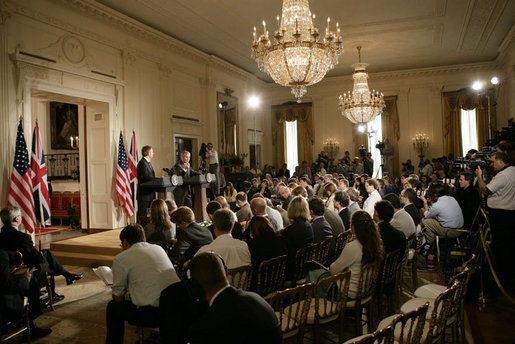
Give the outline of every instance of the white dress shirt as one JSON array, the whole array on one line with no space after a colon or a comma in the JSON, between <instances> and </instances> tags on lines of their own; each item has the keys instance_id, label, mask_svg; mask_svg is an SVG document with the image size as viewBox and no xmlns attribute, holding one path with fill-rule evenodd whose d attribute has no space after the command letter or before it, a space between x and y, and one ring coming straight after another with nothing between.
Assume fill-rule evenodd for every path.
<instances>
[{"instance_id":1,"label":"white dress shirt","mask_svg":"<svg viewBox=\"0 0 515 344\"><path fill-rule=\"evenodd\" d=\"M214 148L212 149L207 151L206 155L207 155L209 165L210 164L218 164L218 156L217 152Z\"/></svg>"},{"instance_id":2,"label":"white dress shirt","mask_svg":"<svg viewBox=\"0 0 515 344\"><path fill-rule=\"evenodd\" d=\"M278 228L274 228L275 230L276 231L284 228L283 218L282 218L281 214L278 210L274 209L271 207L267 206L266 209L267 214L269 218L275 220L276 223Z\"/></svg>"},{"instance_id":3,"label":"white dress shirt","mask_svg":"<svg viewBox=\"0 0 515 344\"><path fill-rule=\"evenodd\" d=\"M214 252L220 255L223 259L228 269L231 269L251 264L251 258L247 243L238 239L234 239L230 233L215 237L217 238L211 243L200 248L195 255L205 252Z\"/></svg>"},{"instance_id":4,"label":"white dress shirt","mask_svg":"<svg viewBox=\"0 0 515 344\"><path fill-rule=\"evenodd\" d=\"M381 196L377 190L374 190L365 201L363 205L363 210L364 210L369 213L372 218L373 218L374 214L374 207L376 203L382 200Z\"/></svg>"},{"instance_id":5,"label":"white dress shirt","mask_svg":"<svg viewBox=\"0 0 515 344\"><path fill-rule=\"evenodd\" d=\"M515 166L510 166L496 174L487 186L488 190L493 194L488 196L487 201L488 206L494 209L515 210Z\"/></svg>"},{"instance_id":6,"label":"white dress shirt","mask_svg":"<svg viewBox=\"0 0 515 344\"><path fill-rule=\"evenodd\" d=\"M180 281L169 258L162 247L144 242L139 242L134 244L129 248L116 255L112 264L113 278L112 294L121 297L129 290L130 292L132 303L137 306L151 306L158 307L160 295L163 289L176 282Z\"/></svg>"}]
</instances>

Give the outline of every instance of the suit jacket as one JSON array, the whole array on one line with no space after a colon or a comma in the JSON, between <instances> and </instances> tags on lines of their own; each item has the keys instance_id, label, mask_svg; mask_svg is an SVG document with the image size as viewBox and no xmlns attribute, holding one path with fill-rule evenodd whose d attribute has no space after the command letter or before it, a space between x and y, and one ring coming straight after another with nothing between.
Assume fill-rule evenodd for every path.
<instances>
[{"instance_id":1,"label":"suit jacket","mask_svg":"<svg viewBox=\"0 0 515 344\"><path fill-rule=\"evenodd\" d=\"M0 322L17 320L23 314L23 293L29 289L29 280L23 276L25 275L15 275L11 274L9 263L9 256L4 250L0 250Z\"/></svg>"},{"instance_id":2,"label":"suit jacket","mask_svg":"<svg viewBox=\"0 0 515 344\"><path fill-rule=\"evenodd\" d=\"M143 188L140 186L142 183L150 181L155 178L155 173L153 169L151 164L145 158L141 158L137 166L138 184L138 188L137 197L138 201L152 201L155 196L155 192L151 189Z\"/></svg>"},{"instance_id":3,"label":"suit jacket","mask_svg":"<svg viewBox=\"0 0 515 344\"><path fill-rule=\"evenodd\" d=\"M3 225L0 235L0 249L8 251L20 251L23 256L23 260L25 264L32 267L40 264L44 262L44 258L40 252L36 250L31 239L30 235L20 232L14 227L10 225Z\"/></svg>"},{"instance_id":4,"label":"suit jacket","mask_svg":"<svg viewBox=\"0 0 515 344\"><path fill-rule=\"evenodd\" d=\"M248 202L243 206L236 212L236 217L237 215L238 222L241 222L250 220L252 217L252 213L250 208L250 204Z\"/></svg>"},{"instance_id":5,"label":"suit jacket","mask_svg":"<svg viewBox=\"0 0 515 344\"><path fill-rule=\"evenodd\" d=\"M184 184L176 187L173 192L177 205L183 205L185 198L191 195L191 186L188 184ZM184 178L189 178L196 175L201 174L195 171L190 167L186 169L184 164L181 160L174 165L173 170L175 174Z\"/></svg>"},{"instance_id":6,"label":"suit jacket","mask_svg":"<svg viewBox=\"0 0 515 344\"><path fill-rule=\"evenodd\" d=\"M200 319L194 323L189 330L189 337L192 344L203 343L240 344L260 344L264 343L277 344L283 343L281 330L279 322L271 306L260 296L254 293L240 290L230 286L224 290L214 299L213 303Z\"/></svg>"},{"instance_id":7,"label":"suit jacket","mask_svg":"<svg viewBox=\"0 0 515 344\"><path fill-rule=\"evenodd\" d=\"M200 247L208 244L213 241L213 237L209 229L198 224L194 222L184 229L177 227L176 231L176 235L177 241L173 247L170 255L173 257L176 257L180 255L184 255L187 260L191 259L199 249Z\"/></svg>"},{"instance_id":8,"label":"suit jacket","mask_svg":"<svg viewBox=\"0 0 515 344\"><path fill-rule=\"evenodd\" d=\"M350 204L348 208L350 213L350 217L355 211L360 210L359 204L357 202L353 202L355 203ZM351 228L347 228L345 229L349 229Z\"/></svg>"},{"instance_id":9,"label":"suit jacket","mask_svg":"<svg viewBox=\"0 0 515 344\"><path fill-rule=\"evenodd\" d=\"M401 254L401 260L406 247L406 238L403 232L398 230L389 224L389 222L383 221L378 224L380 234L382 238L385 254L385 255L398 249L400 250Z\"/></svg>"},{"instance_id":10,"label":"suit jacket","mask_svg":"<svg viewBox=\"0 0 515 344\"><path fill-rule=\"evenodd\" d=\"M327 221L323 216L322 216L313 220L311 224L313 232L313 238L314 236L313 242L315 243L319 243L333 236L331 227Z\"/></svg>"},{"instance_id":11,"label":"suit jacket","mask_svg":"<svg viewBox=\"0 0 515 344\"><path fill-rule=\"evenodd\" d=\"M298 218L294 219L290 226L286 227L283 232L283 236L287 238L289 248L289 252L295 256L296 251L301 248L305 247L313 243L313 231L310 223L304 219Z\"/></svg>"},{"instance_id":12,"label":"suit jacket","mask_svg":"<svg viewBox=\"0 0 515 344\"><path fill-rule=\"evenodd\" d=\"M412 203L409 203L411 204L405 206L404 208L407 213L413 218L413 222L414 220L416 227L420 222L420 217L419 212L416 206Z\"/></svg>"},{"instance_id":13,"label":"suit jacket","mask_svg":"<svg viewBox=\"0 0 515 344\"><path fill-rule=\"evenodd\" d=\"M324 212L324 217L329 224L332 230L333 236L336 236L349 228L344 227L344 223L336 212L332 210L330 210L326 208Z\"/></svg>"},{"instance_id":14,"label":"suit jacket","mask_svg":"<svg viewBox=\"0 0 515 344\"><path fill-rule=\"evenodd\" d=\"M339 215L343 223L344 223L345 229L350 229L350 219L351 215L348 207L346 207L339 212Z\"/></svg>"}]
</instances>

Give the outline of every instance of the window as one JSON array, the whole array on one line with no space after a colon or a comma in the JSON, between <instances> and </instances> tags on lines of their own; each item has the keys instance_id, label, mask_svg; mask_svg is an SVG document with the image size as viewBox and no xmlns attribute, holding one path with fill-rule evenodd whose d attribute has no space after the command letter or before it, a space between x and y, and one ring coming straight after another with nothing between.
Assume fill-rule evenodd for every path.
<instances>
[{"instance_id":1,"label":"window","mask_svg":"<svg viewBox=\"0 0 515 344\"><path fill-rule=\"evenodd\" d=\"M285 122L286 142L286 161L288 169L293 172L298 165L298 152L297 129L297 120L292 122Z\"/></svg>"},{"instance_id":2,"label":"window","mask_svg":"<svg viewBox=\"0 0 515 344\"><path fill-rule=\"evenodd\" d=\"M374 164L373 165L373 173L371 177L378 178L382 178L381 163L382 165L381 155L379 149L375 148L377 143L382 140L382 130L381 115L378 115L375 119L367 123L368 141L368 146L371 153Z\"/></svg>"},{"instance_id":3,"label":"window","mask_svg":"<svg viewBox=\"0 0 515 344\"><path fill-rule=\"evenodd\" d=\"M478 149L477 125L476 124L476 110L474 109L469 111L461 109L461 130L462 146L463 156L465 156L470 149Z\"/></svg>"}]
</instances>

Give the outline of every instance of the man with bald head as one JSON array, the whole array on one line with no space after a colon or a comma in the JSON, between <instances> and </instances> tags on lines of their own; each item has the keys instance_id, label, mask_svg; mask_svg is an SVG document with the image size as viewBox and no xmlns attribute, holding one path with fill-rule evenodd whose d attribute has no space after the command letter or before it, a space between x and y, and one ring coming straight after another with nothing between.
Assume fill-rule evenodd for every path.
<instances>
[{"instance_id":1,"label":"man with bald head","mask_svg":"<svg viewBox=\"0 0 515 344\"><path fill-rule=\"evenodd\" d=\"M189 330L189 339L191 344L202 343L265 343L278 344L283 342L280 324L271 306L258 294L237 289L230 286L226 277L227 272L225 264L219 255L211 252L207 252L198 255L191 262L189 266L192 282L199 286L203 292L203 296L209 304L209 308L200 319L193 323Z\"/></svg>"},{"instance_id":2,"label":"man with bald head","mask_svg":"<svg viewBox=\"0 0 515 344\"><path fill-rule=\"evenodd\" d=\"M267 206L266 201L264 198L256 197L251 200L250 204L250 208L253 215L254 216L260 216L268 218L274 228L278 228L278 224L276 220L273 218L268 216L267 211Z\"/></svg>"},{"instance_id":3,"label":"man with bald head","mask_svg":"<svg viewBox=\"0 0 515 344\"><path fill-rule=\"evenodd\" d=\"M279 193L280 197L283 202L282 204L282 208L287 211L289 204L292 199L291 191L290 191L289 187L285 186L283 186L279 188Z\"/></svg>"}]
</instances>

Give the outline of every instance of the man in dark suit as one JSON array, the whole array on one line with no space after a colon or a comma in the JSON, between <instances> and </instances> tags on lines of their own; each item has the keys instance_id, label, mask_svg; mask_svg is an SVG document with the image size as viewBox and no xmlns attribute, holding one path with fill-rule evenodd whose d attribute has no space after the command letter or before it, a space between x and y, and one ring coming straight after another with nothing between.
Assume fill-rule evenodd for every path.
<instances>
[{"instance_id":1,"label":"man in dark suit","mask_svg":"<svg viewBox=\"0 0 515 344\"><path fill-rule=\"evenodd\" d=\"M171 221L177 225L176 237L177 241L173 247L170 256L174 258L183 255L187 261L192 258L202 245L203 246L209 244L213 241L213 236L207 227L204 227L195 222L194 212L189 207L181 206L171 215Z\"/></svg>"},{"instance_id":2,"label":"man in dark suit","mask_svg":"<svg viewBox=\"0 0 515 344\"><path fill-rule=\"evenodd\" d=\"M310 214L312 219L311 225L312 227L314 239L313 240L314 243L318 243L323 241L333 236L332 228L324 217L325 206L324 205L323 200L317 197L313 197L308 203L309 203Z\"/></svg>"},{"instance_id":3,"label":"man in dark suit","mask_svg":"<svg viewBox=\"0 0 515 344\"><path fill-rule=\"evenodd\" d=\"M351 216L350 212L348 208L350 200L350 198L346 191L337 191L335 194L334 203L335 207L338 211L338 213L344 224L346 230L350 229L350 220Z\"/></svg>"},{"instance_id":4,"label":"man in dark suit","mask_svg":"<svg viewBox=\"0 0 515 344\"><path fill-rule=\"evenodd\" d=\"M203 343L225 343L229 344L236 343L263 343L278 344L283 342L280 324L271 306L260 295L231 287L227 281L225 264L217 254L209 252L197 255L191 262L189 267L191 274L192 283L203 291L204 297L209 303L209 307L205 313L189 327L189 339L192 344Z\"/></svg>"},{"instance_id":5,"label":"man in dark suit","mask_svg":"<svg viewBox=\"0 0 515 344\"><path fill-rule=\"evenodd\" d=\"M402 259L406 246L406 238L404 233L391 226L389 222L393 218L394 212L394 208L390 202L382 200L376 203L374 207L374 220L378 225L380 233L383 243L385 254L398 250L401 252L400 259Z\"/></svg>"},{"instance_id":6,"label":"man in dark suit","mask_svg":"<svg viewBox=\"0 0 515 344\"><path fill-rule=\"evenodd\" d=\"M189 178L196 175L200 174L192 169L190 163L191 154L187 151L182 151L180 159L175 165L173 169L175 174L184 178ZM178 206L186 206L192 208L191 186L188 184L184 184L176 187L173 192L175 200Z\"/></svg>"},{"instance_id":7,"label":"man in dark suit","mask_svg":"<svg viewBox=\"0 0 515 344\"><path fill-rule=\"evenodd\" d=\"M413 203L420 199L418 199L417 195L415 190L407 188L409 189L406 189L402 190L400 197L401 204L402 204L404 209L412 218L416 226L420 223L420 215L419 211L415 205L415 203Z\"/></svg>"},{"instance_id":8,"label":"man in dark suit","mask_svg":"<svg viewBox=\"0 0 515 344\"><path fill-rule=\"evenodd\" d=\"M142 148L142 157L137 166L138 184L137 198L138 202L138 216L147 216L147 210L150 206L151 202L155 199L155 193L152 189L141 187L141 184L153 180L155 177L155 173L153 168L150 162L154 154L153 150L151 146L147 145Z\"/></svg>"}]
</instances>

